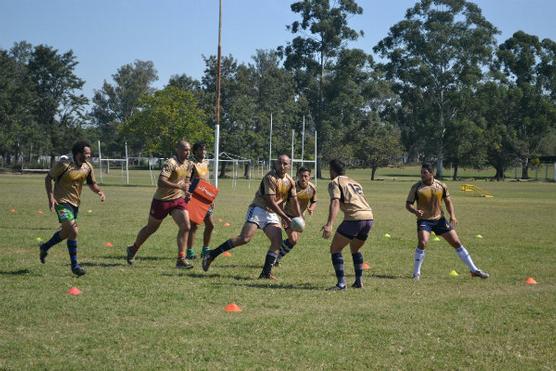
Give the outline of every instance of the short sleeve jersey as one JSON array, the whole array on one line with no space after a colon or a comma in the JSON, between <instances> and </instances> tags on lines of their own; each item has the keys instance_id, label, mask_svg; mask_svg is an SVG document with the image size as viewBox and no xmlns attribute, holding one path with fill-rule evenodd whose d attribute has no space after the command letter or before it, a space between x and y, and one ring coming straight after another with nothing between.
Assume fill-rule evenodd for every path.
<instances>
[{"instance_id":1,"label":"short sleeve jersey","mask_svg":"<svg viewBox=\"0 0 556 371\"><path fill-rule=\"evenodd\" d=\"M177 183L181 181L186 182L190 180L193 167L193 163L191 161L187 160L180 164L176 158L173 157L165 161L165 162L160 173L161 176L168 178L168 182ZM159 185L153 197L155 199L165 201L174 200L185 196L184 190L161 186Z\"/></svg>"},{"instance_id":2,"label":"short sleeve jersey","mask_svg":"<svg viewBox=\"0 0 556 371\"><path fill-rule=\"evenodd\" d=\"M80 197L82 190L83 183L85 182L90 185L96 183L93 168L89 162L85 162L79 167L73 162L69 160L61 160L55 164L53 168L49 172L50 177L55 180L54 191L54 198L59 203L68 203L74 206L78 207L80 203Z\"/></svg>"},{"instance_id":3,"label":"short sleeve jersey","mask_svg":"<svg viewBox=\"0 0 556 371\"><path fill-rule=\"evenodd\" d=\"M331 181L328 186L328 191L331 199L340 199L340 208L344 214L344 221L373 220L373 212L367 200L364 195L362 186L354 180L346 176L338 176Z\"/></svg>"},{"instance_id":4,"label":"short sleeve jersey","mask_svg":"<svg viewBox=\"0 0 556 371\"><path fill-rule=\"evenodd\" d=\"M292 197L296 197L296 191L295 182L291 176L286 173L283 178L279 177L274 169L265 175L261 181L260 185L250 206L258 206L270 212L274 212L267 203L265 196L270 195L275 195L277 204L281 205Z\"/></svg>"},{"instance_id":5,"label":"short sleeve jersey","mask_svg":"<svg viewBox=\"0 0 556 371\"><path fill-rule=\"evenodd\" d=\"M313 183L309 182L308 186L303 189L296 181L296 192L299 205L301 213L304 214L310 204L316 202L316 187ZM290 217L296 215L295 204L288 200L285 205L284 209L286 214Z\"/></svg>"},{"instance_id":6,"label":"short sleeve jersey","mask_svg":"<svg viewBox=\"0 0 556 371\"><path fill-rule=\"evenodd\" d=\"M443 183L433 178L433 183L429 185L424 184L422 181L418 182L412 186L407 198L407 202L412 204L417 202L417 209L424 211L423 215L417 219L420 220L437 220L443 217L442 200L450 196L448 190L447 186Z\"/></svg>"},{"instance_id":7,"label":"short sleeve jersey","mask_svg":"<svg viewBox=\"0 0 556 371\"><path fill-rule=\"evenodd\" d=\"M194 168L195 176L205 181L209 182L209 163L208 159L204 159L201 161L194 161L193 164Z\"/></svg>"}]
</instances>

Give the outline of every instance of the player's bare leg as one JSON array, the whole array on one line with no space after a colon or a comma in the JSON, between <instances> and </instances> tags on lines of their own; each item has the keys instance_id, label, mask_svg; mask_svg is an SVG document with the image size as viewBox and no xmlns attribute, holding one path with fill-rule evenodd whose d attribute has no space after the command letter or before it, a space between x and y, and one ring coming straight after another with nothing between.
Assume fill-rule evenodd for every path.
<instances>
[{"instance_id":1,"label":"player's bare leg","mask_svg":"<svg viewBox=\"0 0 556 371\"><path fill-rule=\"evenodd\" d=\"M216 248L208 251L206 255L203 258L202 265L203 271L208 271L210 265L214 260L217 257L224 252L232 249L239 246L249 243L252 238L255 234L258 228L257 224L245 222L239 235L233 238L227 240Z\"/></svg>"},{"instance_id":2,"label":"player's bare leg","mask_svg":"<svg viewBox=\"0 0 556 371\"><path fill-rule=\"evenodd\" d=\"M147 224L141 228L137 235L136 239L133 245L127 247L127 260L128 264L133 265L135 257L139 249L149 237L157 231L161 224L162 220L157 219L149 215L149 218Z\"/></svg>"},{"instance_id":3,"label":"player's bare leg","mask_svg":"<svg viewBox=\"0 0 556 371\"><path fill-rule=\"evenodd\" d=\"M194 266L186 260L185 250L187 245L187 241L189 236L190 226L189 214L186 210L176 209L171 212L172 217L178 228L178 233L176 238L177 242L178 252L178 256L176 262L176 268L185 269L190 269Z\"/></svg>"}]
</instances>

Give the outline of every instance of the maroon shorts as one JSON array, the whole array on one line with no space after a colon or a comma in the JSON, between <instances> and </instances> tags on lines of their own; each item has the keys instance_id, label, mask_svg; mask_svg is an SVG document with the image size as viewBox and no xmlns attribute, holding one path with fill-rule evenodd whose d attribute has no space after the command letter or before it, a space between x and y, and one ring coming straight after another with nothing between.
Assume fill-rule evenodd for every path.
<instances>
[{"instance_id":1,"label":"maroon shorts","mask_svg":"<svg viewBox=\"0 0 556 371\"><path fill-rule=\"evenodd\" d=\"M159 220L163 220L169 213L176 209L183 210L187 210L187 202L181 197L173 200L165 201L154 199L152 201L150 211L150 215L154 218Z\"/></svg>"}]
</instances>

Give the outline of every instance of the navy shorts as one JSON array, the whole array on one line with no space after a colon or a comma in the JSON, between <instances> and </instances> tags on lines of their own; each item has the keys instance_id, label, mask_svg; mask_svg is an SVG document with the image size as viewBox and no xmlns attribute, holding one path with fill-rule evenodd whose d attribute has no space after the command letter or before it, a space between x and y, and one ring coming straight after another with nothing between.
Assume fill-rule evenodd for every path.
<instances>
[{"instance_id":1,"label":"navy shorts","mask_svg":"<svg viewBox=\"0 0 556 371\"><path fill-rule=\"evenodd\" d=\"M367 239L370 232L373 224L373 220L362 220L360 221L343 221L338 228L336 232L345 237L351 240L355 238L356 239L364 241Z\"/></svg>"},{"instance_id":2,"label":"navy shorts","mask_svg":"<svg viewBox=\"0 0 556 371\"><path fill-rule=\"evenodd\" d=\"M452 230L451 226L444 217L439 218L441 219L435 220L417 220L417 231L424 230L422 231L433 232L437 235L442 235Z\"/></svg>"}]
</instances>

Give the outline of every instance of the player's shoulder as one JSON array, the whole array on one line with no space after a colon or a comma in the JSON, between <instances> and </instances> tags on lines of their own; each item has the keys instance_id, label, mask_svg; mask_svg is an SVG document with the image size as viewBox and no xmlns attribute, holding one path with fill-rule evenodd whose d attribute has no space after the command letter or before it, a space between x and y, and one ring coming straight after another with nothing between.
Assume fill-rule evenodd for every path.
<instances>
[{"instance_id":1,"label":"player's shoulder","mask_svg":"<svg viewBox=\"0 0 556 371\"><path fill-rule=\"evenodd\" d=\"M93 170L93 166L91 162L89 161L85 161L84 164L90 169L88 170L92 172Z\"/></svg>"},{"instance_id":2,"label":"player's shoulder","mask_svg":"<svg viewBox=\"0 0 556 371\"><path fill-rule=\"evenodd\" d=\"M417 182L413 184L412 184L411 188L412 190L416 190L424 186L424 183L421 181L419 181Z\"/></svg>"},{"instance_id":3,"label":"player's shoulder","mask_svg":"<svg viewBox=\"0 0 556 371\"><path fill-rule=\"evenodd\" d=\"M436 179L434 179L434 183L439 186L445 189L447 189L447 185L443 182L440 181Z\"/></svg>"},{"instance_id":4,"label":"player's shoulder","mask_svg":"<svg viewBox=\"0 0 556 371\"><path fill-rule=\"evenodd\" d=\"M313 183L312 182L308 182L308 186L314 191L312 192L316 192L317 188L317 186Z\"/></svg>"}]
</instances>

